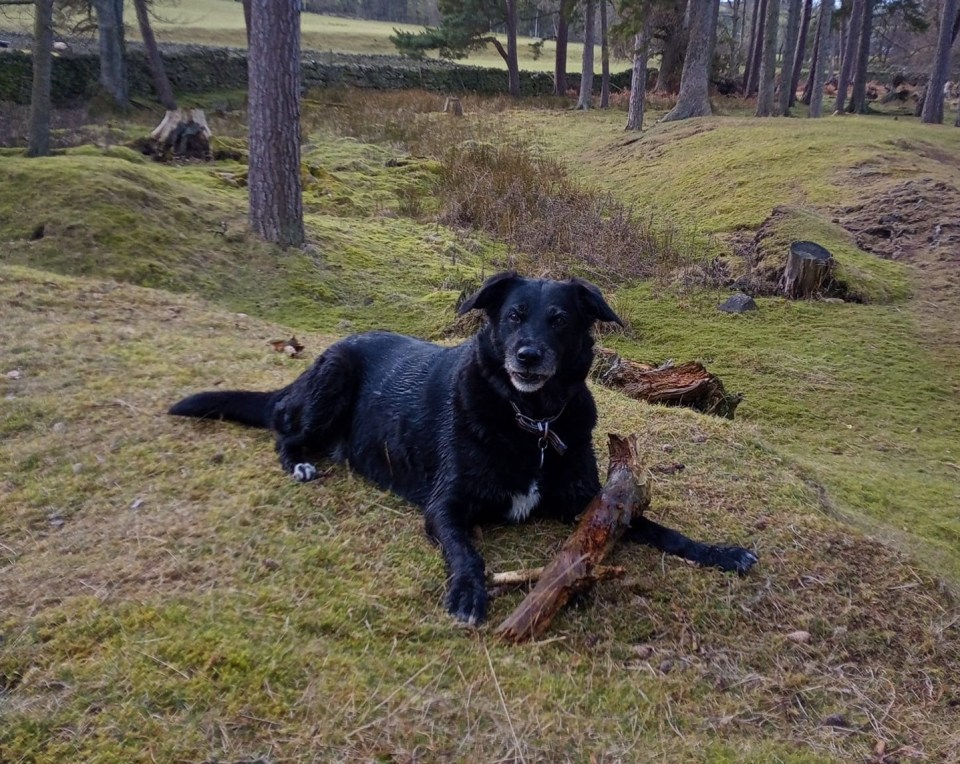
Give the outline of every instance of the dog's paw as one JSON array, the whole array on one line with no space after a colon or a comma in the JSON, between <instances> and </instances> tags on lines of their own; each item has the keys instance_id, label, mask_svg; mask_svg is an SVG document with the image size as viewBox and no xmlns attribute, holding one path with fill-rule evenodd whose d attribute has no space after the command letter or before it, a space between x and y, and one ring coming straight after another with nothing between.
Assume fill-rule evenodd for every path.
<instances>
[{"instance_id":1,"label":"dog's paw","mask_svg":"<svg viewBox=\"0 0 960 764\"><path fill-rule=\"evenodd\" d=\"M453 578L445 599L445 605L448 611L453 617L469 626L478 625L484 621L486 617L488 597L483 576L477 577L465 575Z\"/></svg>"},{"instance_id":2,"label":"dog's paw","mask_svg":"<svg viewBox=\"0 0 960 764\"><path fill-rule=\"evenodd\" d=\"M317 468L312 463L299 463L294 466L291 474L295 481L300 482L308 482L317 478L318 474Z\"/></svg>"},{"instance_id":3,"label":"dog's paw","mask_svg":"<svg viewBox=\"0 0 960 764\"><path fill-rule=\"evenodd\" d=\"M755 553L747 549L735 546L718 546L711 549L709 564L729 572L735 572L741 575L747 574L759 560Z\"/></svg>"}]
</instances>

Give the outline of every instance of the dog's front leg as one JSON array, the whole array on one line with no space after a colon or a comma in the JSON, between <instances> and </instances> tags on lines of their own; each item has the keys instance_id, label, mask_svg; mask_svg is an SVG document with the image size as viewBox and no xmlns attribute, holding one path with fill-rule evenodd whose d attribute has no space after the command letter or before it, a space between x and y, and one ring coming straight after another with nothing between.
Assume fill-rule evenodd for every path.
<instances>
[{"instance_id":1,"label":"dog's front leg","mask_svg":"<svg viewBox=\"0 0 960 764\"><path fill-rule=\"evenodd\" d=\"M639 517L633 521L625 536L628 540L649 545L667 553L692 561L704 566L716 567L726 571L735 571L739 574L745 574L758 562L758 558L754 552L741 547L708 544L690 539L678 531L661 525L644 517Z\"/></svg>"},{"instance_id":2,"label":"dog's front leg","mask_svg":"<svg viewBox=\"0 0 960 764\"><path fill-rule=\"evenodd\" d=\"M484 561L471 542L469 527L459 520L449 507L428 508L425 520L428 537L441 547L449 577L449 586L444 603L448 611L453 617L470 625L479 624L486 619L487 601Z\"/></svg>"}]
</instances>

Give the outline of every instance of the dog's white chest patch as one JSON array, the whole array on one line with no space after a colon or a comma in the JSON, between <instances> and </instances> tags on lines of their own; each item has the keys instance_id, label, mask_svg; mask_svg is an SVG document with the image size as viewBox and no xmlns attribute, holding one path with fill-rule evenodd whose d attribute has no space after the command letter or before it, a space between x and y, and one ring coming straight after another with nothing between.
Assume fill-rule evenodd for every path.
<instances>
[{"instance_id":1,"label":"dog's white chest patch","mask_svg":"<svg viewBox=\"0 0 960 764\"><path fill-rule=\"evenodd\" d=\"M539 487L536 481L533 481L527 493L521 494L517 493L512 495L512 503L508 515L508 519L512 522L518 523L526 520L539 501L540 497L539 491Z\"/></svg>"}]
</instances>

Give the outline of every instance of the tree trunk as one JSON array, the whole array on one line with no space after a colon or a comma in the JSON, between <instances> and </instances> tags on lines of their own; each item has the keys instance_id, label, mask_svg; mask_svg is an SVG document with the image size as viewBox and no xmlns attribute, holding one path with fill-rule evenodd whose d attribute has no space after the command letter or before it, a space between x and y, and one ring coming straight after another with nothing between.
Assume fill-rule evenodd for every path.
<instances>
[{"instance_id":1,"label":"tree trunk","mask_svg":"<svg viewBox=\"0 0 960 764\"><path fill-rule=\"evenodd\" d=\"M516 98L520 98L520 83L518 57L518 42L517 38L518 32L517 0L507 0L506 6L507 12L506 24L507 30L507 51L508 87L510 95Z\"/></svg>"},{"instance_id":2,"label":"tree trunk","mask_svg":"<svg viewBox=\"0 0 960 764\"><path fill-rule=\"evenodd\" d=\"M742 29L742 25L744 14L744 0L732 0L731 5L731 24L730 45L728 53L729 57L729 76L734 79L737 79L739 75L739 69L740 47L741 42L739 30Z\"/></svg>"},{"instance_id":3,"label":"tree trunk","mask_svg":"<svg viewBox=\"0 0 960 764\"><path fill-rule=\"evenodd\" d=\"M797 42L794 55L792 68L793 74L790 86L790 97L788 106L793 107L796 101L796 92L798 88L806 53L806 46L812 12L812 0L804 0L803 10ZM811 55L811 77L813 66L813 59ZM822 0L822 2L832 2L832 0Z\"/></svg>"},{"instance_id":4,"label":"tree trunk","mask_svg":"<svg viewBox=\"0 0 960 764\"><path fill-rule=\"evenodd\" d=\"M556 31L556 47L554 71L554 96L565 96L568 88L566 71L567 65L568 33L568 24L566 12L567 2L560 2Z\"/></svg>"},{"instance_id":5,"label":"tree trunk","mask_svg":"<svg viewBox=\"0 0 960 764\"><path fill-rule=\"evenodd\" d=\"M760 65L765 29L768 0L756 0L754 12L754 32L751 42L751 49L750 64L746 72L744 90L744 96L749 97L756 93L760 74Z\"/></svg>"},{"instance_id":6,"label":"tree trunk","mask_svg":"<svg viewBox=\"0 0 960 764\"><path fill-rule=\"evenodd\" d=\"M719 0L697 0L691 3L691 19L689 29L689 39L686 52L677 104L663 117L661 121L671 121L703 116L708 116L712 113L709 97L709 81L711 65L711 42L719 11Z\"/></svg>"},{"instance_id":7,"label":"tree trunk","mask_svg":"<svg viewBox=\"0 0 960 764\"><path fill-rule=\"evenodd\" d=\"M780 86L778 106L779 113L784 116L789 116L789 108L795 97L791 90L791 85L794 80L793 68L795 60L795 53L799 32L801 8L801 0L788 0L788 16L784 36Z\"/></svg>"},{"instance_id":8,"label":"tree trunk","mask_svg":"<svg viewBox=\"0 0 960 764\"><path fill-rule=\"evenodd\" d=\"M53 0L38 0L35 4L34 31L34 39L32 49L33 66L28 148L26 153L28 157L47 156L50 152L50 127L53 31Z\"/></svg>"},{"instance_id":9,"label":"tree trunk","mask_svg":"<svg viewBox=\"0 0 960 764\"><path fill-rule=\"evenodd\" d=\"M250 18L251 12L251 0L242 0L242 4L248 51L250 46L251 26Z\"/></svg>"},{"instance_id":10,"label":"tree trunk","mask_svg":"<svg viewBox=\"0 0 960 764\"><path fill-rule=\"evenodd\" d=\"M655 89L659 93L669 93L676 92L679 85L678 76L682 63L681 53L687 38L686 34L682 27L682 19L677 15L675 24L671 24L666 30L666 38L664 39L659 71Z\"/></svg>"},{"instance_id":11,"label":"tree trunk","mask_svg":"<svg viewBox=\"0 0 960 764\"><path fill-rule=\"evenodd\" d=\"M801 99L804 104L811 104L811 101L815 80L818 75L816 67L819 60L821 41L823 37L822 30L818 24L814 36L810 69ZM822 0L822 3L827 2L831 2L831 0Z\"/></svg>"},{"instance_id":12,"label":"tree trunk","mask_svg":"<svg viewBox=\"0 0 960 764\"><path fill-rule=\"evenodd\" d=\"M954 21L957 17L958 0L943 0L943 4L936 52L921 116L921 121L925 123L942 124L944 116L944 96L943 91L949 71Z\"/></svg>"},{"instance_id":13,"label":"tree trunk","mask_svg":"<svg viewBox=\"0 0 960 764\"><path fill-rule=\"evenodd\" d=\"M649 12L644 17L642 30L635 36L634 45L635 46L631 82L631 90L628 108L627 130L640 131L643 125L646 86L647 82L647 67L649 56L649 33L650 27Z\"/></svg>"},{"instance_id":14,"label":"tree trunk","mask_svg":"<svg viewBox=\"0 0 960 764\"><path fill-rule=\"evenodd\" d=\"M177 109L176 101L160 55L150 22L146 0L134 0L134 5L149 65L159 100L167 111L172 111Z\"/></svg>"},{"instance_id":15,"label":"tree trunk","mask_svg":"<svg viewBox=\"0 0 960 764\"><path fill-rule=\"evenodd\" d=\"M294 3L269 0L251 0L251 44L248 63L249 75L249 164L250 224L254 231L266 240L285 246L301 246L305 241L300 171L300 15Z\"/></svg>"},{"instance_id":16,"label":"tree trunk","mask_svg":"<svg viewBox=\"0 0 960 764\"><path fill-rule=\"evenodd\" d=\"M846 103L847 92L859 43L863 14L867 0L853 0L853 5L847 25L847 31L842 50L840 74L839 74L835 107L835 113L842 114Z\"/></svg>"},{"instance_id":17,"label":"tree trunk","mask_svg":"<svg viewBox=\"0 0 960 764\"><path fill-rule=\"evenodd\" d=\"M129 105L128 86L126 75L123 18L123 0L92 0L97 16L100 59L100 69L99 82L103 89L114 101L117 106L125 108Z\"/></svg>"},{"instance_id":18,"label":"tree trunk","mask_svg":"<svg viewBox=\"0 0 960 764\"><path fill-rule=\"evenodd\" d=\"M601 41L601 85L600 108L604 109L609 108L610 74L608 34L608 4L607 0L600 0L600 19Z\"/></svg>"},{"instance_id":19,"label":"tree trunk","mask_svg":"<svg viewBox=\"0 0 960 764\"><path fill-rule=\"evenodd\" d=\"M635 437L623 438L610 434L609 439L610 458L606 484L601 492L586 508L575 530L553 560L542 572L536 585L513 612L495 631L504 640L516 643L538 638L546 631L554 617L575 594L589 589L595 583L597 569L634 520L641 517L650 504L651 478L643 467L637 454Z\"/></svg>"},{"instance_id":20,"label":"tree trunk","mask_svg":"<svg viewBox=\"0 0 960 764\"><path fill-rule=\"evenodd\" d=\"M579 98L576 108L582 110L591 108L594 75L593 71L594 53L595 0L586 0L585 7L584 32L582 64L581 80Z\"/></svg>"},{"instance_id":21,"label":"tree trunk","mask_svg":"<svg viewBox=\"0 0 960 764\"><path fill-rule=\"evenodd\" d=\"M853 113L865 114L867 110L866 87L867 83L874 10L874 0L864 0L859 39L856 49L855 71L850 104L847 110Z\"/></svg>"},{"instance_id":22,"label":"tree trunk","mask_svg":"<svg viewBox=\"0 0 960 764\"><path fill-rule=\"evenodd\" d=\"M774 110L775 70L777 51L777 36L780 0L766 0L766 16L764 22L764 35L758 84L758 95L756 116L761 117L771 116Z\"/></svg>"},{"instance_id":23,"label":"tree trunk","mask_svg":"<svg viewBox=\"0 0 960 764\"><path fill-rule=\"evenodd\" d=\"M798 299L815 297L828 288L832 277L835 262L829 252L821 246L812 242L798 241L791 244L784 272L778 286L779 291L789 298Z\"/></svg>"},{"instance_id":24,"label":"tree trunk","mask_svg":"<svg viewBox=\"0 0 960 764\"><path fill-rule=\"evenodd\" d=\"M833 0L822 0L818 21L816 35L818 43L815 49L815 57L812 62L811 77L813 81L811 91L809 117L818 118L822 115L822 104L827 71L827 56L831 43L831 27L833 7Z\"/></svg>"}]
</instances>

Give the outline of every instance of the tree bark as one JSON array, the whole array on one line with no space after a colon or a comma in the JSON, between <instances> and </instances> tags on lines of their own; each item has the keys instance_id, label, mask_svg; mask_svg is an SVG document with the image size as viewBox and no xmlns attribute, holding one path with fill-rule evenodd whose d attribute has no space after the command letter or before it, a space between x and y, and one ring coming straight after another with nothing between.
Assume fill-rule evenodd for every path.
<instances>
[{"instance_id":1,"label":"tree bark","mask_svg":"<svg viewBox=\"0 0 960 764\"><path fill-rule=\"evenodd\" d=\"M796 92L798 88L806 53L806 46L812 12L812 0L804 0L803 10L797 42L794 55L792 68L793 74L790 86L790 97L788 106L793 107L796 102ZM811 55L811 77L813 69L813 59ZM821 0L825 2L833 0Z\"/></svg>"},{"instance_id":2,"label":"tree bark","mask_svg":"<svg viewBox=\"0 0 960 764\"><path fill-rule=\"evenodd\" d=\"M779 99L778 104L779 113L783 116L789 116L789 108L795 97L791 91L791 85L794 80L793 68L795 61L795 56L791 54L796 48L799 32L801 9L801 0L788 0L788 16L784 36Z\"/></svg>"},{"instance_id":3,"label":"tree bark","mask_svg":"<svg viewBox=\"0 0 960 764\"><path fill-rule=\"evenodd\" d=\"M802 103L810 105L812 96L814 84L817 73L816 69L819 58L822 35L822 31L818 23L814 36L810 69L801 98ZM822 0L822 2L831 2L831 0Z\"/></svg>"},{"instance_id":4,"label":"tree bark","mask_svg":"<svg viewBox=\"0 0 960 764\"><path fill-rule=\"evenodd\" d=\"M117 106L125 109L129 104L128 85L126 76L124 30L123 25L123 0L92 0L97 16L100 59L100 69L99 82L103 89L114 101Z\"/></svg>"},{"instance_id":5,"label":"tree bark","mask_svg":"<svg viewBox=\"0 0 960 764\"><path fill-rule=\"evenodd\" d=\"M847 93L859 43L863 14L867 0L853 0L852 10L847 25L847 31L842 49L840 75L839 73L835 108L835 113L842 114L846 105Z\"/></svg>"},{"instance_id":6,"label":"tree bark","mask_svg":"<svg viewBox=\"0 0 960 764\"><path fill-rule=\"evenodd\" d=\"M742 394L727 394L721 380L710 372L701 364L695 361L674 365L670 363L659 366L641 363L623 358L613 351L605 348L598 348L595 353L595 360L591 372L591 378L598 383L616 390L632 398L650 403L690 408L701 413L733 419L737 407L742 400Z\"/></svg>"},{"instance_id":7,"label":"tree bark","mask_svg":"<svg viewBox=\"0 0 960 764\"><path fill-rule=\"evenodd\" d=\"M921 122L931 124L942 124L944 116L944 97L943 90L949 71L954 22L957 17L958 0L943 0L943 4L936 52L921 116Z\"/></svg>"},{"instance_id":8,"label":"tree bark","mask_svg":"<svg viewBox=\"0 0 960 764\"><path fill-rule=\"evenodd\" d=\"M649 56L649 42L650 22L648 13L644 18L642 30L635 36L634 43L635 47L631 80L631 91L628 108L627 130L640 131L643 126L647 77L647 68Z\"/></svg>"},{"instance_id":9,"label":"tree bark","mask_svg":"<svg viewBox=\"0 0 960 764\"><path fill-rule=\"evenodd\" d=\"M586 0L585 7L583 51L580 91L576 109L585 110L591 108L594 75L593 71L594 53L594 32L595 10L595 0Z\"/></svg>"},{"instance_id":10,"label":"tree bark","mask_svg":"<svg viewBox=\"0 0 960 764\"><path fill-rule=\"evenodd\" d=\"M568 36L569 32L567 16L567 4L565 0L559 6L556 30L556 46L554 70L554 96L565 96L568 88L566 71L567 63Z\"/></svg>"},{"instance_id":11,"label":"tree bark","mask_svg":"<svg viewBox=\"0 0 960 764\"><path fill-rule=\"evenodd\" d=\"M600 19L601 41L601 85L600 108L604 109L609 108L610 76L608 29L608 0L600 0Z\"/></svg>"},{"instance_id":12,"label":"tree bark","mask_svg":"<svg viewBox=\"0 0 960 764\"><path fill-rule=\"evenodd\" d=\"M777 51L777 37L780 0L766 0L766 16L764 22L764 35L761 56L760 74L758 80L758 96L756 116L761 117L771 116L774 110L775 70Z\"/></svg>"},{"instance_id":13,"label":"tree bark","mask_svg":"<svg viewBox=\"0 0 960 764\"><path fill-rule=\"evenodd\" d=\"M251 0L242 0L242 4L245 26L246 37L248 50L250 46L251 26L250 15L251 17Z\"/></svg>"},{"instance_id":14,"label":"tree bark","mask_svg":"<svg viewBox=\"0 0 960 764\"><path fill-rule=\"evenodd\" d=\"M696 0L690 5L691 17L689 28L689 39L684 64L677 104L663 117L661 121L672 121L701 116L708 116L712 113L709 97L709 79L712 60L711 42L719 11L719 0Z\"/></svg>"},{"instance_id":15,"label":"tree bark","mask_svg":"<svg viewBox=\"0 0 960 764\"><path fill-rule=\"evenodd\" d=\"M659 93L675 93L679 86L678 78L682 64L682 58L681 53L688 38L687 33L682 24L683 20L679 13L671 13L670 18L674 23L664 24L664 34L663 49L660 59L660 65L655 90Z\"/></svg>"},{"instance_id":16,"label":"tree bark","mask_svg":"<svg viewBox=\"0 0 960 764\"><path fill-rule=\"evenodd\" d=\"M856 56L851 100L847 111L854 113L865 114L867 110L866 88L867 82L874 10L874 0L865 0L863 4L862 18L858 43L856 49Z\"/></svg>"},{"instance_id":17,"label":"tree bark","mask_svg":"<svg viewBox=\"0 0 960 764\"><path fill-rule=\"evenodd\" d=\"M50 154L50 129L53 29L53 0L37 0L35 6L34 29L34 39L32 49L33 66L28 146L27 153L28 157L46 156Z\"/></svg>"},{"instance_id":18,"label":"tree bark","mask_svg":"<svg viewBox=\"0 0 960 764\"><path fill-rule=\"evenodd\" d=\"M640 463L635 437L627 438L609 435L610 460L606 484L602 491L585 510L575 530L554 559L542 572L536 585L509 617L495 631L504 640L516 643L538 638L546 631L555 616L574 594L588 590L596 580L596 570L635 518L640 518L650 503L650 478Z\"/></svg>"},{"instance_id":19,"label":"tree bark","mask_svg":"<svg viewBox=\"0 0 960 764\"><path fill-rule=\"evenodd\" d=\"M250 224L254 231L266 240L284 246L301 246L305 241L300 165L300 15L294 3L271 0L251 0L251 44L248 63L249 75L249 162Z\"/></svg>"},{"instance_id":20,"label":"tree bark","mask_svg":"<svg viewBox=\"0 0 960 764\"><path fill-rule=\"evenodd\" d=\"M833 0L822 0L818 21L816 35L818 43L815 48L815 57L812 62L810 75L813 81L811 92L809 116L813 118L821 118L825 82L827 78L826 61L831 42L831 27L833 8Z\"/></svg>"},{"instance_id":21,"label":"tree bark","mask_svg":"<svg viewBox=\"0 0 960 764\"><path fill-rule=\"evenodd\" d=\"M149 65L159 100L167 111L172 111L177 109L176 101L160 55L155 37L150 22L146 0L134 0L134 5Z\"/></svg>"}]
</instances>

